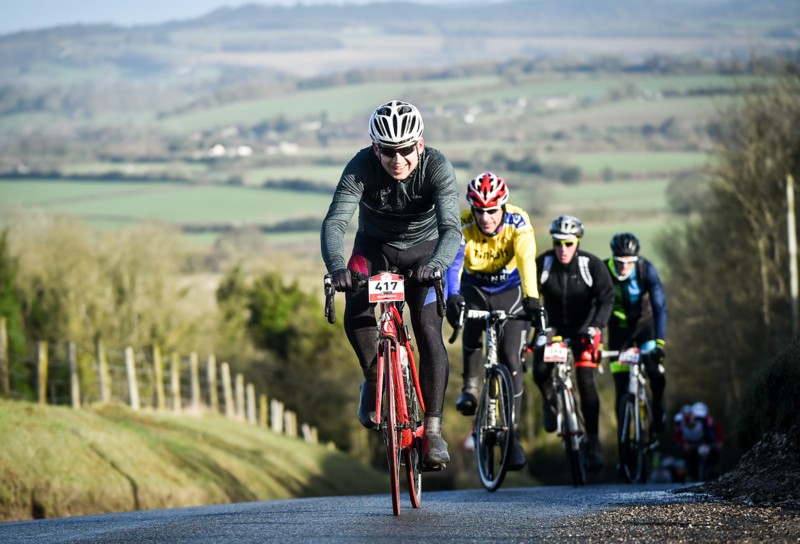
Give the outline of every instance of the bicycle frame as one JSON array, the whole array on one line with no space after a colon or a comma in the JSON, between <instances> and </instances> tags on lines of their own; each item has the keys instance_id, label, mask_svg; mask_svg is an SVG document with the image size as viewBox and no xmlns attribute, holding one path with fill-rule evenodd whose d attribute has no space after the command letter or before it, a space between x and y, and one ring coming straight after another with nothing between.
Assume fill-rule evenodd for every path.
<instances>
[{"instance_id":1,"label":"bicycle frame","mask_svg":"<svg viewBox=\"0 0 800 544\"><path fill-rule=\"evenodd\" d=\"M647 481L648 460L650 451L655 448L655 444L651 444L649 433L652 425L651 416L651 406L647 384L646 373L643 368L644 356L637 347L632 347L620 352L603 352L603 357L609 357L618 356L619 363L628 366L629 372L628 389L626 395L621 398L617 409L619 426L618 431L618 438L620 446L620 467L625 478L631 483Z\"/></svg>"},{"instance_id":2,"label":"bicycle frame","mask_svg":"<svg viewBox=\"0 0 800 544\"><path fill-rule=\"evenodd\" d=\"M383 383L384 374L387 366L394 372L397 383L404 386L407 380L411 378L424 413L425 410L419 380L416 362L413 353L407 328L402 321L402 315L396 304L397 300L380 300L380 317L378 321L378 327L379 333L378 342L387 341L391 343L391 351L393 355L388 361L379 351L378 362L378 383ZM408 408L403 397L398 405L398 413L403 413L406 419L408 415ZM377 423L380 424L381 396L379 391L376 401L376 413ZM400 347L405 348L409 363L405 366L398 356ZM412 439L404 437L404 447ZM394 280L381 279L376 281L396 281ZM404 370L407 369L410 374L406 376ZM371 281L379 276L372 276Z\"/></svg>"},{"instance_id":3,"label":"bicycle frame","mask_svg":"<svg viewBox=\"0 0 800 544\"><path fill-rule=\"evenodd\" d=\"M556 434L560 436L569 462L572 475L573 485L578 486L586 483L586 475L583 445L585 434L583 420L577 409L577 405L575 401L572 377L573 357L569 339L564 339L559 336L553 336L544 346L544 363L554 365L552 377L553 383L553 388L558 400L557 425Z\"/></svg>"}]
</instances>

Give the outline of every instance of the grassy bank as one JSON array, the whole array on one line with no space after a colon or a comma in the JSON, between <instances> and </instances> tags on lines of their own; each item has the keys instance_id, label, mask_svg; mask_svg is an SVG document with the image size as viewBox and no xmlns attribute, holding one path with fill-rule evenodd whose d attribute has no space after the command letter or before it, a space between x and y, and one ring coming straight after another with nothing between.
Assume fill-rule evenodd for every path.
<instances>
[{"instance_id":1,"label":"grassy bank","mask_svg":"<svg viewBox=\"0 0 800 544\"><path fill-rule=\"evenodd\" d=\"M0 448L0 521L21 520L147 509L317 496L381 493L387 491L388 482L385 475L338 451L211 415L198 417L134 412L124 406L109 405L77 410L0 399L0 432L3 438Z\"/></svg>"}]
</instances>

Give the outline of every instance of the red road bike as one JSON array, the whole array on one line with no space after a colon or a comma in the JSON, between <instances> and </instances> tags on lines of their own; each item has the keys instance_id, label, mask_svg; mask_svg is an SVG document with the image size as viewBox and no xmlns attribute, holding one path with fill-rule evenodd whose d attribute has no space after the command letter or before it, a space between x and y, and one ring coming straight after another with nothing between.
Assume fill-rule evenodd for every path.
<instances>
[{"instance_id":1,"label":"red road bike","mask_svg":"<svg viewBox=\"0 0 800 544\"><path fill-rule=\"evenodd\" d=\"M413 508L420 508L422 489L422 438L425 430L424 425L425 408L420 386L416 362L407 327L403 322L402 311L405 295L405 277L394 271L386 271L367 278L369 301L379 305L380 313L378 318L377 361L378 385L376 403L376 418L379 429L383 434L389 470L393 511L395 515L400 515L400 472L405 471L407 486ZM324 282L326 297L325 313L330 323L336 322L333 300L334 292L330 275L326 275ZM437 297L437 309L440 315L444 314L443 286L440 279L435 285ZM363 284L364 277L353 279Z\"/></svg>"}]
</instances>

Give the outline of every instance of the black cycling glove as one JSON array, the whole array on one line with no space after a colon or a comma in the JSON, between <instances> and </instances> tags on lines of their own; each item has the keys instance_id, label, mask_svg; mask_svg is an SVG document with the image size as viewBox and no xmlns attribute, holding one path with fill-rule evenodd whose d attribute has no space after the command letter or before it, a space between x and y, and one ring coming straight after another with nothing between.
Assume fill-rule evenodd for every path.
<instances>
[{"instance_id":1,"label":"black cycling glove","mask_svg":"<svg viewBox=\"0 0 800 544\"><path fill-rule=\"evenodd\" d=\"M427 286L431 286L441 279L441 273L436 267L426 264L426 265L419 267L416 273L417 281L421 284Z\"/></svg>"},{"instance_id":2,"label":"black cycling glove","mask_svg":"<svg viewBox=\"0 0 800 544\"><path fill-rule=\"evenodd\" d=\"M447 299L446 314L446 318L448 322L454 329L458 327L464 303L464 297L459 294L453 294Z\"/></svg>"},{"instance_id":3,"label":"black cycling glove","mask_svg":"<svg viewBox=\"0 0 800 544\"><path fill-rule=\"evenodd\" d=\"M345 268L337 270L331 273L332 284L335 290L340 292L353 290L352 276L349 270Z\"/></svg>"}]
</instances>

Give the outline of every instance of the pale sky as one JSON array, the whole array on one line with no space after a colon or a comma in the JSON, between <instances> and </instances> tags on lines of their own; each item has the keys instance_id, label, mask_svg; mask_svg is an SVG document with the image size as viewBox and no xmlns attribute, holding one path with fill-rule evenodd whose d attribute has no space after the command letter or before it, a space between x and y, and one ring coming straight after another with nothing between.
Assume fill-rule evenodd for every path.
<instances>
[{"instance_id":1,"label":"pale sky","mask_svg":"<svg viewBox=\"0 0 800 544\"><path fill-rule=\"evenodd\" d=\"M122 26L162 23L171 20L181 20L195 18L225 6L234 7L249 4L277 5L290 6L300 3L305 5L322 4L359 4L383 2L396 0L253 0L247 1L233 0L0 0L0 35L18 31L38 29L68 24L85 23L111 23ZM409 0L418 3L471 3L476 0Z\"/></svg>"}]
</instances>

